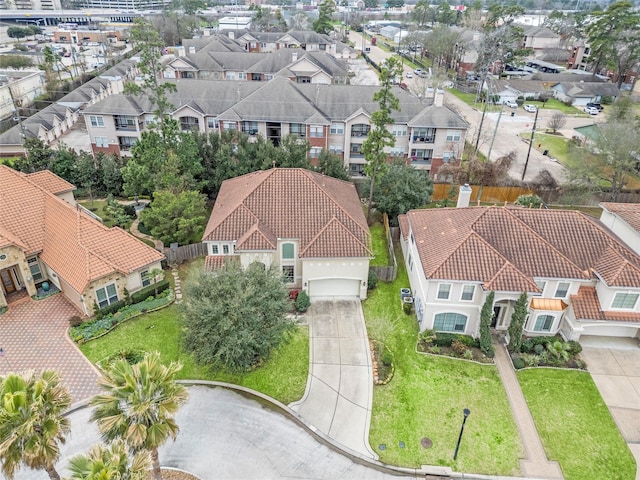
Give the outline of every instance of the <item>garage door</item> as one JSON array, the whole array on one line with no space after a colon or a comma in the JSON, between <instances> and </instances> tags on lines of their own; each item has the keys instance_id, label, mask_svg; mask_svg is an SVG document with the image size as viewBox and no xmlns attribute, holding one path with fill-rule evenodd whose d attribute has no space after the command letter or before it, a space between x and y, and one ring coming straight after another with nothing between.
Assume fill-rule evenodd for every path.
<instances>
[{"instance_id":1,"label":"garage door","mask_svg":"<svg viewBox=\"0 0 640 480\"><path fill-rule=\"evenodd\" d=\"M309 296L312 297L337 296L359 296L360 292L360 281L352 279L324 279L320 280L311 280L309 283Z\"/></svg>"},{"instance_id":2,"label":"garage door","mask_svg":"<svg viewBox=\"0 0 640 480\"><path fill-rule=\"evenodd\" d=\"M638 333L638 327L634 325L627 326L613 325L607 326L585 326L580 338L581 339L588 336L617 337L636 337Z\"/></svg>"}]
</instances>

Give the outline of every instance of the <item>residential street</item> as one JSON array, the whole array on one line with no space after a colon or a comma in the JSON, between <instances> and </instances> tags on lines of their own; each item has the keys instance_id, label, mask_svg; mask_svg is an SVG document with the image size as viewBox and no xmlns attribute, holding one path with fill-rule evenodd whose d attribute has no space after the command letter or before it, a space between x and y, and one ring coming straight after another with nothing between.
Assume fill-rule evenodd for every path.
<instances>
[{"instance_id":1,"label":"residential street","mask_svg":"<svg viewBox=\"0 0 640 480\"><path fill-rule=\"evenodd\" d=\"M535 114L526 112L521 108L512 110L505 107L495 138L491 153L491 159L496 160L512 151L516 151L516 159L510 171L511 177L519 181L522 177L529 147L528 143L520 138L521 133L526 132L530 134L533 124ZM531 181L543 170L547 169L558 182L567 180L567 173L564 167L533 147L530 154L525 177L525 181ZM462 115L470 125L467 135L467 141L474 144L482 116L481 105L476 110L445 89L445 104ZM487 156L491 145L491 138L495 130L499 113L491 113L486 115L482 125L482 131L479 144L479 151ZM368 54L371 59L378 63L393 55L376 46L372 46L369 41L364 42L360 33L351 30L349 40L353 42L356 49L361 50L363 45L371 50ZM562 133L569 138L573 136L572 129L579 126L594 124L593 118L577 117L567 117L567 121ZM541 109L537 120L537 130L546 128L547 121L556 110L546 109ZM418 81L423 80L414 78L410 79L406 78L406 73L414 70L405 64L404 69L403 81L409 85L409 90ZM363 74L359 73L357 78L362 78ZM513 110L515 117L510 116Z\"/></svg>"}]
</instances>

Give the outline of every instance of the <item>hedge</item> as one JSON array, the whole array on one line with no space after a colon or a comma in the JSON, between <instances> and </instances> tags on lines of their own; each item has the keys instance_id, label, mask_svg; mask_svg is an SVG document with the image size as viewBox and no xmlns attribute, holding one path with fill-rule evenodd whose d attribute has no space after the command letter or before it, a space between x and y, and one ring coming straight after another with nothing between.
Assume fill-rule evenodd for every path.
<instances>
[{"instance_id":1,"label":"hedge","mask_svg":"<svg viewBox=\"0 0 640 480\"><path fill-rule=\"evenodd\" d=\"M135 304L145 300L148 297L156 294L156 287L159 294L169 288L170 284L168 280L163 279L154 285L153 284L131 294L131 303Z\"/></svg>"}]
</instances>

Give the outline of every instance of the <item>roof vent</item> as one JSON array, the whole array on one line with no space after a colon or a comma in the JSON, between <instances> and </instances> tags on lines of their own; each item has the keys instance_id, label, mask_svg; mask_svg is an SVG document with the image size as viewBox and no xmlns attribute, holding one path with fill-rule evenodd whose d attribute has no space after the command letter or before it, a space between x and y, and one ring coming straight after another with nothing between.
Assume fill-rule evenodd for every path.
<instances>
[{"instance_id":1,"label":"roof vent","mask_svg":"<svg viewBox=\"0 0 640 480\"><path fill-rule=\"evenodd\" d=\"M472 189L468 183L460 186L458 198L456 208L464 208L469 207L470 200Z\"/></svg>"}]
</instances>

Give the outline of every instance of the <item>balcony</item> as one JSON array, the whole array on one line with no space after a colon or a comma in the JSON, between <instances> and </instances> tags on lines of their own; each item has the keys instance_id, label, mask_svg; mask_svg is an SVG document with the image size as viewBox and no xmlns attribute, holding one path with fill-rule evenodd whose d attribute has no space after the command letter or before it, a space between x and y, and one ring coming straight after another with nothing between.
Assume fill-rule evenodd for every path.
<instances>
[{"instance_id":1,"label":"balcony","mask_svg":"<svg viewBox=\"0 0 640 480\"><path fill-rule=\"evenodd\" d=\"M412 139L413 143L434 143L435 141L435 136L414 136Z\"/></svg>"},{"instance_id":2,"label":"balcony","mask_svg":"<svg viewBox=\"0 0 640 480\"><path fill-rule=\"evenodd\" d=\"M351 137L367 137L370 130L370 126L365 124L356 124L358 125L353 125L351 128Z\"/></svg>"},{"instance_id":3,"label":"balcony","mask_svg":"<svg viewBox=\"0 0 640 480\"><path fill-rule=\"evenodd\" d=\"M114 122L115 129L118 131L138 131L138 127L137 123L133 120L128 119L124 119L115 117Z\"/></svg>"},{"instance_id":4,"label":"balcony","mask_svg":"<svg viewBox=\"0 0 640 480\"><path fill-rule=\"evenodd\" d=\"M427 166L431 166L432 159L428 157L412 157L411 160L411 165Z\"/></svg>"}]
</instances>

